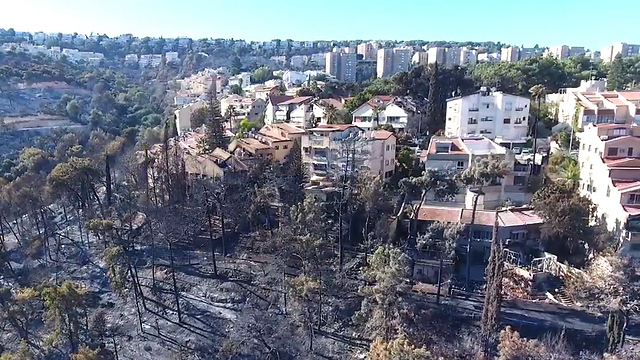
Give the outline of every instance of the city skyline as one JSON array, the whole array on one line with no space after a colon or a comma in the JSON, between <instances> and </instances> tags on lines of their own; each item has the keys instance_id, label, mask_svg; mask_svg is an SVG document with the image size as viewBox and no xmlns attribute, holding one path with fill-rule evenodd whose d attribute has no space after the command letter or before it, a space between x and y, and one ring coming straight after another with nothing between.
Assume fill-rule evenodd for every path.
<instances>
[{"instance_id":1,"label":"city skyline","mask_svg":"<svg viewBox=\"0 0 640 360\"><path fill-rule=\"evenodd\" d=\"M211 1L193 0L188 7L175 9L175 3L167 1L140 0L133 2L118 0L91 4L78 0L24 0L18 3L3 4L5 9L0 16L0 28L13 28L18 31L77 33L83 34L98 33L113 36L128 33L141 37L235 38L250 41L268 41L273 39L316 40L347 40L368 39L405 41L409 40L475 42L491 41L520 46L555 46L563 44L582 46L595 50L617 42L640 43L640 36L631 23L615 23L618 8L625 7L631 10L640 8L637 3L626 0L618 2L615 9L596 6L593 0L583 1L578 8L569 1L512 2L496 0L481 3L464 2L431 4L409 0L396 1L392 6L357 0L348 2L326 0L319 4L306 4L275 1L266 6L264 2L248 0L241 3L218 0ZM591 17L597 19L602 26L595 32L557 30L579 26ZM362 22L375 24L371 26L362 26ZM562 24L559 28L548 24ZM428 16L436 11L439 16ZM385 21L368 21L377 18ZM425 17L413 16L424 13ZM545 21L534 22L538 18Z\"/></svg>"}]
</instances>

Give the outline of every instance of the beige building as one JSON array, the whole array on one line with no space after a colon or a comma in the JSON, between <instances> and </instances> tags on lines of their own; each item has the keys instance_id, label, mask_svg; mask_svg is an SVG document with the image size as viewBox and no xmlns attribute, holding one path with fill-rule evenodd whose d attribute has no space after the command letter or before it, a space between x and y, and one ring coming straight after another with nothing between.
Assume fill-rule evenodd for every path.
<instances>
[{"instance_id":1,"label":"beige building","mask_svg":"<svg viewBox=\"0 0 640 360\"><path fill-rule=\"evenodd\" d=\"M632 57L640 55L640 45L629 44L622 42L613 45L604 47L600 54L602 61L606 63L611 62L619 55L624 58L625 57Z\"/></svg>"},{"instance_id":2,"label":"beige building","mask_svg":"<svg viewBox=\"0 0 640 360\"><path fill-rule=\"evenodd\" d=\"M600 219L604 220L609 230L621 236L623 252L633 256L640 256L640 127L634 124L588 124L580 135L580 147L578 159L581 171L579 190L581 194L589 197L597 207L597 214Z\"/></svg>"},{"instance_id":3,"label":"beige building","mask_svg":"<svg viewBox=\"0 0 640 360\"><path fill-rule=\"evenodd\" d=\"M452 138L434 137L430 140L429 148L422 153L421 161L425 163L425 168L444 169L455 171L462 171L472 166L477 159L491 157L498 160L504 161L509 164L510 172L501 179L496 179L482 188L484 194L478 197L478 209L494 209L501 206L507 201L515 205L523 205L530 202L532 194L527 192L527 186L529 179L529 166L518 161L512 151L487 138L475 136L476 137L456 137ZM453 203L464 204L470 209L473 205L475 194L461 188L461 193L448 202Z\"/></svg>"},{"instance_id":4,"label":"beige building","mask_svg":"<svg viewBox=\"0 0 640 360\"><path fill-rule=\"evenodd\" d=\"M265 112L266 103L263 99L259 99L240 96L240 95L233 94L224 98L220 101L221 105L221 111L223 116L228 116L233 112L233 120L247 119L251 121L256 121L262 118Z\"/></svg>"},{"instance_id":5,"label":"beige building","mask_svg":"<svg viewBox=\"0 0 640 360\"><path fill-rule=\"evenodd\" d=\"M183 134L192 130L191 125L191 117L194 112L199 109L205 106L205 101L199 100L195 102L187 105L186 105L180 109L175 111L176 124L178 135L183 135Z\"/></svg>"},{"instance_id":6,"label":"beige building","mask_svg":"<svg viewBox=\"0 0 640 360\"><path fill-rule=\"evenodd\" d=\"M412 64L415 65L423 65L428 64L428 52L426 51L418 51L413 55L412 60Z\"/></svg>"},{"instance_id":7,"label":"beige building","mask_svg":"<svg viewBox=\"0 0 640 360\"><path fill-rule=\"evenodd\" d=\"M446 60L446 49L443 47L432 47L434 48L429 48L427 51L428 63L431 64L436 63L440 65L445 65Z\"/></svg>"},{"instance_id":8,"label":"beige building","mask_svg":"<svg viewBox=\"0 0 640 360\"><path fill-rule=\"evenodd\" d=\"M501 51L501 58L500 56L501 61L510 62L514 62L519 60L520 58L520 51L519 47L515 46L509 46L511 47L502 48Z\"/></svg>"},{"instance_id":9,"label":"beige building","mask_svg":"<svg viewBox=\"0 0 640 360\"><path fill-rule=\"evenodd\" d=\"M617 123L627 123L640 122L640 91L624 91L620 92L614 91L607 91L603 92L577 92L573 93L575 103L573 120L578 122L578 127L583 127L588 124ZM566 109L562 116L563 116L572 109Z\"/></svg>"},{"instance_id":10,"label":"beige building","mask_svg":"<svg viewBox=\"0 0 640 360\"><path fill-rule=\"evenodd\" d=\"M557 94L548 94L546 97L546 102L549 103L554 104L557 111L556 115L559 122L564 123L572 124L578 119L579 115L576 115L576 112L578 104L578 98L575 94L580 92L587 93L595 93L605 91L606 87L606 80L582 80L580 86L576 88L561 88ZM582 127L582 123L578 121L578 127Z\"/></svg>"},{"instance_id":11,"label":"beige building","mask_svg":"<svg viewBox=\"0 0 640 360\"><path fill-rule=\"evenodd\" d=\"M393 133L385 131L377 131L365 132L356 126L347 124L339 125L321 125L308 131L302 138L303 161L309 170L312 182L331 182L342 173L354 170L366 171L377 176L388 178L393 175L395 168L396 138Z\"/></svg>"},{"instance_id":12,"label":"beige building","mask_svg":"<svg viewBox=\"0 0 640 360\"><path fill-rule=\"evenodd\" d=\"M363 60L376 60L377 57L378 45L376 42L370 41L371 42L362 43L357 45L357 54L359 54L363 56Z\"/></svg>"},{"instance_id":13,"label":"beige building","mask_svg":"<svg viewBox=\"0 0 640 360\"><path fill-rule=\"evenodd\" d=\"M278 162L283 162L289 154L293 145L294 141L302 141L301 138L305 132L301 129L286 123L275 123L273 124L263 126L253 137L264 144L268 145L273 149L272 158Z\"/></svg>"},{"instance_id":14,"label":"beige building","mask_svg":"<svg viewBox=\"0 0 640 360\"><path fill-rule=\"evenodd\" d=\"M400 47L396 48L379 49L377 55L377 77L380 78L388 77L404 71L408 71L411 64L413 53L413 49L408 47Z\"/></svg>"}]
</instances>

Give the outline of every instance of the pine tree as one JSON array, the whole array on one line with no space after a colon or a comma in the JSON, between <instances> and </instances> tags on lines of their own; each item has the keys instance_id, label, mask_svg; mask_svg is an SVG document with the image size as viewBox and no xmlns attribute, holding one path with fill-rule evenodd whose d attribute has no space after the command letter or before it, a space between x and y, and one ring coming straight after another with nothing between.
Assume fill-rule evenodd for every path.
<instances>
[{"instance_id":1,"label":"pine tree","mask_svg":"<svg viewBox=\"0 0 640 360\"><path fill-rule=\"evenodd\" d=\"M627 74L629 74L629 69L625 65L624 60L620 54L618 54L611 63L610 68L607 75L607 90L623 90L628 81L627 80Z\"/></svg>"},{"instance_id":2,"label":"pine tree","mask_svg":"<svg viewBox=\"0 0 640 360\"><path fill-rule=\"evenodd\" d=\"M498 236L499 222L499 212L496 211L493 231L491 252L488 265L486 269L487 287L481 322L481 328L484 345L485 358L490 358L490 353L493 348L493 344L497 333L498 321L502 299L502 286L504 262L503 248L500 240Z\"/></svg>"},{"instance_id":3,"label":"pine tree","mask_svg":"<svg viewBox=\"0 0 640 360\"><path fill-rule=\"evenodd\" d=\"M224 119L221 113L220 102L216 97L215 82L207 93L208 100L208 104L206 108L205 124L206 128L205 133L205 148L203 152L207 153L211 153L217 148L227 149L227 141L223 125Z\"/></svg>"},{"instance_id":4,"label":"pine tree","mask_svg":"<svg viewBox=\"0 0 640 360\"><path fill-rule=\"evenodd\" d=\"M296 139L293 144L289 154L286 165L287 184L285 186L283 200L288 206L296 205L304 201L305 196L304 191L304 186L306 182L306 176L302 159L301 145L300 140Z\"/></svg>"},{"instance_id":5,"label":"pine tree","mask_svg":"<svg viewBox=\"0 0 640 360\"><path fill-rule=\"evenodd\" d=\"M428 129L430 134L433 134L442 128L441 124L442 122L438 117L439 93L440 91L438 83L438 77L439 75L437 63L435 63L429 67L429 88L426 119Z\"/></svg>"}]
</instances>

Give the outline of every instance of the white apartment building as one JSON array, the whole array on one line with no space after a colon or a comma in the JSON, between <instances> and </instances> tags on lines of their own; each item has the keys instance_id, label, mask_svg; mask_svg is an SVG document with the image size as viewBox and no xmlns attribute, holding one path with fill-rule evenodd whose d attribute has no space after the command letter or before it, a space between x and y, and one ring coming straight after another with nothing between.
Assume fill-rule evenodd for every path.
<instances>
[{"instance_id":1,"label":"white apartment building","mask_svg":"<svg viewBox=\"0 0 640 360\"><path fill-rule=\"evenodd\" d=\"M477 50L469 48L470 47L464 47L460 49L460 55L459 64L462 66L471 65L477 63L478 58L477 51Z\"/></svg>"},{"instance_id":2,"label":"white apartment building","mask_svg":"<svg viewBox=\"0 0 640 360\"><path fill-rule=\"evenodd\" d=\"M527 140L530 99L523 97L497 92L484 88L471 95L447 99L446 123L445 134L449 137L462 137L472 135L482 135L499 143L507 143L511 142L520 143Z\"/></svg>"},{"instance_id":3,"label":"white apartment building","mask_svg":"<svg viewBox=\"0 0 640 360\"><path fill-rule=\"evenodd\" d=\"M500 61L501 54L499 53L482 53L477 55L477 61L480 62L496 62Z\"/></svg>"},{"instance_id":4,"label":"white apartment building","mask_svg":"<svg viewBox=\"0 0 640 360\"><path fill-rule=\"evenodd\" d=\"M636 257L640 256L640 128L635 124L601 124L597 125L589 124L580 135L580 146L578 160L581 171L579 190L582 195L589 197L597 207L597 216L606 223L608 229L619 235L622 241L621 252Z\"/></svg>"},{"instance_id":5,"label":"white apartment building","mask_svg":"<svg viewBox=\"0 0 640 360\"><path fill-rule=\"evenodd\" d=\"M640 55L640 45L634 45L621 42L613 45L604 47L600 54L602 61L606 63L611 62L619 55L624 58L625 57L632 57Z\"/></svg>"},{"instance_id":6,"label":"white apartment building","mask_svg":"<svg viewBox=\"0 0 640 360\"><path fill-rule=\"evenodd\" d=\"M149 54L145 55L140 55L139 64L140 67L159 67L162 62L162 55L160 54Z\"/></svg>"},{"instance_id":7,"label":"white apartment building","mask_svg":"<svg viewBox=\"0 0 640 360\"><path fill-rule=\"evenodd\" d=\"M373 175L388 178L393 175L395 168L396 138L393 133L385 131L378 131L366 132L356 126L349 124L342 124L338 125L321 125L308 131L302 138L303 162L308 168L312 182L331 182L345 172L349 173L353 170L360 171L365 171Z\"/></svg>"},{"instance_id":8,"label":"white apartment building","mask_svg":"<svg viewBox=\"0 0 640 360\"><path fill-rule=\"evenodd\" d=\"M606 90L606 80L582 80L579 87L575 88L566 88L560 89L558 93L554 94L548 94L546 97L546 102L555 104L557 108L557 118L559 122L574 124L574 121L581 119L580 115L576 115L579 104L578 97L574 94L579 93L597 93ZM583 126L582 121L577 121L576 125L580 128Z\"/></svg>"},{"instance_id":9,"label":"white apartment building","mask_svg":"<svg viewBox=\"0 0 640 360\"><path fill-rule=\"evenodd\" d=\"M458 47L451 47L445 49L445 60L443 64L440 64L449 67L453 67L457 65L460 65L461 53L461 49Z\"/></svg>"},{"instance_id":10,"label":"white apartment building","mask_svg":"<svg viewBox=\"0 0 640 360\"><path fill-rule=\"evenodd\" d=\"M337 80L345 82L356 82L356 73L357 55L354 53L341 52L337 51L333 51L326 54L326 73L330 75L335 76Z\"/></svg>"},{"instance_id":11,"label":"white apartment building","mask_svg":"<svg viewBox=\"0 0 640 360\"><path fill-rule=\"evenodd\" d=\"M377 53L377 77L382 78L392 76L400 72L408 71L411 64L413 53L413 49L409 47L396 47L398 48L379 49Z\"/></svg>"},{"instance_id":12,"label":"white apartment building","mask_svg":"<svg viewBox=\"0 0 640 360\"><path fill-rule=\"evenodd\" d=\"M514 62L519 60L520 58L520 51L519 47L515 46L509 46L511 47L506 47L501 49L501 55L500 59L501 61L510 62Z\"/></svg>"},{"instance_id":13,"label":"white apartment building","mask_svg":"<svg viewBox=\"0 0 640 360\"><path fill-rule=\"evenodd\" d=\"M527 192L527 187L529 176L529 166L517 161L514 153L510 150L483 136L473 136L471 137L432 137L429 146L421 155L421 161L425 163L425 168L462 171L472 166L477 159L491 157L509 164L509 172L501 179L497 179L483 187L484 195L478 196L478 209L495 209L508 200L516 205L526 205L531 199L532 194ZM472 208L474 195L465 188L460 191L451 202L463 204L468 204L468 208Z\"/></svg>"},{"instance_id":14,"label":"white apartment building","mask_svg":"<svg viewBox=\"0 0 640 360\"><path fill-rule=\"evenodd\" d=\"M178 52L167 52L165 55L166 62L169 63L178 63L180 59L179 56Z\"/></svg>"},{"instance_id":15,"label":"white apartment building","mask_svg":"<svg viewBox=\"0 0 640 360\"><path fill-rule=\"evenodd\" d=\"M428 52L426 51L418 51L413 55L412 60L412 64L415 65L424 65L428 63Z\"/></svg>"},{"instance_id":16,"label":"white apartment building","mask_svg":"<svg viewBox=\"0 0 640 360\"><path fill-rule=\"evenodd\" d=\"M362 43L357 45L357 54L359 54L363 56L363 60L376 60L377 58L378 45L376 42L370 41L371 42Z\"/></svg>"},{"instance_id":17,"label":"white apartment building","mask_svg":"<svg viewBox=\"0 0 640 360\"><path fill-rule=\"evenodd\" d=\"M310 57L310 62L315 65L319 67L325 67L326 65L326 54L324 53L315 53L317 54L312 54Z\"/></svg>"},{"instance_id":18,"label":"white apartment building","mask_svg":"<svg viewBox=\"0 0 640 360\"><path fill-rule=\"evenodd\" d=\"M201 100L186 105L180 109L175 111L176 121L176 126L179 137L183 134L192 130L191 123L191 115L197 110L205 106L205 102Z\"/></svg>"},{"instance_id":19,"label":"white apartment building","mask_svg":"<svg viewBox=\"0 0 640 360\"><path fill-rule=\"evenodd\" d=\"M287 87L294 86L298 86L304 83L308 80L308 75L302 72L297 71L293 71L287 70L282 75L282 80L285 84Z\"/></svg>"},{"instance_id":20,"label":"white apartment building","mask_svg":"<svg viewBox=\"0 0 640 360\"><path fill-rule=\"evenodd\" d=\"M436 63L440 65L444 65L446 62L446 49L443 47L432 47L434 48L430 48L427 50L428 58L428 63L431 64Z\"/></svg>"},{"instance_id":21,"label":"white apartment building","mask_svg":"<svg viewBox=\"0 0 640 360\"><path fill-rule=\"evenodd\" d=\"M305 55L295 55L290 57L290 66L295 69L300 69L304 67L307 64L309 57Z\"/></svg>"},{"instance_id":22,"label":"white apartment building","mask_svg":"<svg viewBox=\"0 0 640 360\"><path fill-rule=\"evenodd\" d=\"M313 97L309 96L304 96L300 97L295 97L279 103L275 112L275 123L289 123L304 130L313 115L313 107L312 103Z\"/></svg>"}]
</instances>

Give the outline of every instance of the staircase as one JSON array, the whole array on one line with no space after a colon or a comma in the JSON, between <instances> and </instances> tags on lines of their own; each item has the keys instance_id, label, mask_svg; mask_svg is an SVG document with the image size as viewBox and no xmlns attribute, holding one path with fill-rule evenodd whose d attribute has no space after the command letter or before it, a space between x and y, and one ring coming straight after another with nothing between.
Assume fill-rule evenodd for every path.
<instances>
[{"instance_id":1,"label":"staircase","mask_svg":"<svg viewBox=\"0 0 640 360\"><path fill-rule=\"evenodd\" d=\"M562 304L566 306L570 306L575 304L573 300L571 298L566 292L563 286L562 288L557 289L555 296L557 300L561 302Z\"/></svg>"}]
</instances>

